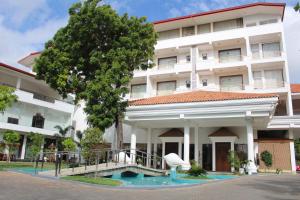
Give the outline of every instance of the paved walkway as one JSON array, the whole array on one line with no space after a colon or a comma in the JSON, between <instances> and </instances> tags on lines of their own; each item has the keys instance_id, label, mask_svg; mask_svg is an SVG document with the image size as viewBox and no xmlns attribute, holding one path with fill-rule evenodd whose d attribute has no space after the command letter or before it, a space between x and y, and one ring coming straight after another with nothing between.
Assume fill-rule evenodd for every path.
<instances>
[{"instance_id":1,"label":"paved walkway","mask_svg":"<svg viewBox=\"0 0 300 200\"><path fill-rule=\"evenodd\" d=\"M140 190L109 188L65 181L56 180L34 177L30 175L20 174L9 172L0 172L0 200L88 200L170 200L199 200L203 199L208 200L291 200L300 200L300 175L262 176L247 176L232 180L220 181L212 182L207 184L185 188L175 188L152 190Z\"/></svg>"}]
</instances>

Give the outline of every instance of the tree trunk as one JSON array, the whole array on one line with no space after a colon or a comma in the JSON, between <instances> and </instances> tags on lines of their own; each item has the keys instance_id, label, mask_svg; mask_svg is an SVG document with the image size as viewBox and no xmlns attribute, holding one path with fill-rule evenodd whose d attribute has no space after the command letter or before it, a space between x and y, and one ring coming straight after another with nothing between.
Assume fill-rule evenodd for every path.
<instances>
[{"instance_id":1,"label":"tree trunk","mask_svg":"<svg viewBox=\"0 0 300 200\"><path fill-rule=\"evenodd\" d=\"M123 148L123 131L122 116L120 115L119 114L116 118L115 126L116 130L116 146L117 150L119 150Z\"/></svg>"}]
</instances>

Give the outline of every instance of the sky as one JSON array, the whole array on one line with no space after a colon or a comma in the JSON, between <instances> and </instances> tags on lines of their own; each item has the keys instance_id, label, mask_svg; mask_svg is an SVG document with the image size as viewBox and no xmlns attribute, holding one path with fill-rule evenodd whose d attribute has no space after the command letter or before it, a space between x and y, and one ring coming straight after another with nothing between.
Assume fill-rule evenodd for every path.
<instances>
[{"instance_id":1,"label":"sky","mask_svg":"<svg viewBox=\"0 0 300 200\"><path fill-rule=\"evenodd\" d=\"M80 0L0 0L0 62L23 68L16 63L21 58L29 54L29 53L43 50L44 43L53 37L57 30L67 24L68 18L68 9L71 5ZM149 22L179 16L206 11L256 2L255 0L103 0L104 3L109 4L121 14L126 13L133 16L146 16ZM291 82L296 83L300 83L300 64L298 64L300 56L300 13L296 13L293 9L298 0L287 0L285 1L271 0L267 2L283 2L287 4L284 21L285 35L287 47L287 51Z\"/></svg>"}]
</instances>

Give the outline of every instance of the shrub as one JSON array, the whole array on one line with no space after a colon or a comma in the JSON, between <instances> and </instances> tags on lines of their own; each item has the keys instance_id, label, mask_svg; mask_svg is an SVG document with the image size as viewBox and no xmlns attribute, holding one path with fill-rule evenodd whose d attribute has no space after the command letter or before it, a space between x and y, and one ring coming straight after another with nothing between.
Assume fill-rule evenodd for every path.
<instances>
[{"instance_id":1,"label":"shrub","mask_svg":"<svg viewBox=\"0 0 300 200\"><path fill-rule=\"evenodd\" d=\"M268 168L272 166L272 154L268 151L263 151L261 154L261 159L265 164L267 168Z\"/></svg>"},{"instance_id":2,"label":"shrub","mask_svg":"<svg viewBox=\"0 0 300 200\"><path fill-rule=\"evenodd\" d=\"M195 177L200 176L206 176L207 174L206 170L205 170L193 163L192 163L191 167L188 171L188 174L191 176L197 176Z\"/></svg>"},{"instance_id":3,"label":"shrub","mask_svg":"<svg viewBox=\"0 0 300 200\"><path fill-rule=\"evenodd\" d=\"M63 145L65 151L75 151L76 149L76 145L72 138L68 138L66 139L62 142L62 146Z\"/></svg>"}]
</instances>

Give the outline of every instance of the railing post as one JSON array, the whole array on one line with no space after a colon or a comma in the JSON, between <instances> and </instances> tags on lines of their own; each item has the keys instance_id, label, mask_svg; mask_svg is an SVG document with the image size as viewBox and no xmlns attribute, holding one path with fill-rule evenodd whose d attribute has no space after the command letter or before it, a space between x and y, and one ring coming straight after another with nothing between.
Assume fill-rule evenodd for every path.
<instances>
[{"instance_id":1,"label":"railing post","mask_svg":"<svg viewBox=\"0 0 300 200\"><path fill-rule=\"evenodd\" d=\"M59 166L58 171L59 175L61 172L61 168L62 156L60 152L59 154Z\"/></svg>"},{"instance_id":2,"label":"railing post","mask_svg":"<svg viewBox=\"0 0 300 200\"><path fill-rule=\"evenodd\" d=\"M75 162L75 152L73 155L72 168L72 172L74 172Z\"/></svg>"},{"instance_id":3,"label":"railing post","mask_svg":"<svg viewBox=\"0 0 300 200\"><path fill-rule=\"evenodd\" d=\"M41 171L43 171L44 163L44 153L42 153L42 160Z\"/></svg>"},{"instance_id":4,"label":"railing post","mask_svg":"<svg viewBox=\"0 0 300 200\"><path fill-rule=\"evenodd\" d=\"M108 167L109 155L109 151L106 151L106 167Z\"/></svg>"},{"instance_id":5,"label":"railing post","mask_svg":"<svg viewBox=\"0 0 300 200\"><path fill-rule=\"evenodd\" d=\"M99 152L95 152L97 153L96 158L96 171L94 175L95 177L96 178L98 174L98 170L99 158Z\"/></svg>"},{"instance_id":6,"label":"railing post","mask_svg":"<svg viewBox=\"0 0 300 200\"><path fill-rule=\"evenodd\" d=\"M58 174L58 164L59 160L58 162L59 156L60 155L56 154L55 165L55 175L57 178Z\"/></svg>"},{"instance_id":7,"label":"railing post","mask_svg":"<svg viewBox=\"0 0 300 200\"><path fill-rule=\"evenodd\" d=\"M126 157L127 153L126 155L126 149L124 152L124 165L126 165Z\"/></svg>"},{"instance_id":8,"label":"railing post","mask_svg":"<svg viewBox=\"0 0 300 200\"><path fill-rule=\"evenodd\" d=\"M38 163L39 153L36 157L35 164L35 174L37 174Z\"/></svg>"}]
</instances>

